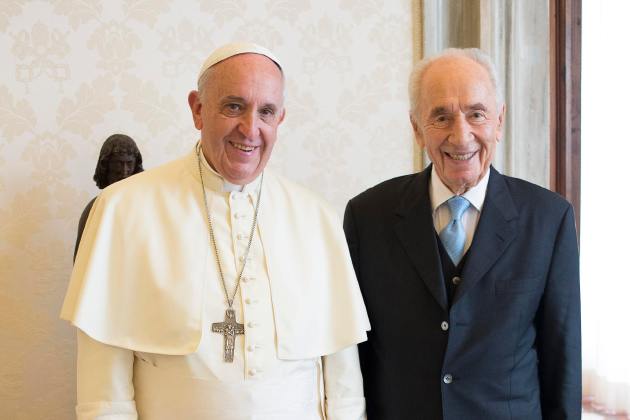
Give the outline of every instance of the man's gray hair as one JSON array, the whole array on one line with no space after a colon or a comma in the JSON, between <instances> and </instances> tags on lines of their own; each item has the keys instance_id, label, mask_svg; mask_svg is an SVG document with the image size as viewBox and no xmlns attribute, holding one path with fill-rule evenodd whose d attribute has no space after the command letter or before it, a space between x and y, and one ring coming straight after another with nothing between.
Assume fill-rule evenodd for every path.
<instances>
[{"instance_id":1,"label":"man's gray hair","mask_svg":"<svg viewBox=\"0 0 630 420\"><path fill-rule=\"evenodd\" d=\"M464 57L470 59L484 67L488 73L490 80L495 91L497 106L499 108L504 104L503 99L502 90L499 82L496 68L490 57L480 49L474 48L458 49L460 48L449 48L438 53L420 60L413 68L409 79L409 88L410 114L415 119L418 115L419 107L421 102L422 90L422 80L425 72L434 62L442 58L449 57Z\"/></svg>"},{"instance_id":2,"label":"man's gray hair","mask_svg":"<svg viewBox=\"0 0 630 420\"><path fill-rule=\"evenodd\" d=\"M203 103L205 103L205 88L210 77L212 72L214 72L214 67L208 67L202 74L198 79L197 88L197 89L199 93L199 100Z\"/></svg>"}]
</instances>

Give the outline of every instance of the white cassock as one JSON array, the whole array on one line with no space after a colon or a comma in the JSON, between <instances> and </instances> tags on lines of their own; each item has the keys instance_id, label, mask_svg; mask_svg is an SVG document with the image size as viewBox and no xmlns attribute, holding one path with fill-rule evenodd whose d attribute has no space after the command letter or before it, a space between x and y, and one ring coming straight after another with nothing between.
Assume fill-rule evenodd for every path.
<instances>
[{"instance_id":1,"label":"white cassock","mask_svg":"<svg viewBox=\"0 0 630 420\"><path fill-rule=\"evenodd\" d=\"M224 335L211 332L211 323L223 321L227 305L210 242L195 149L186 157L121 181L104 190L95 203L84 232L61 315L78 327L78 393L77 415L79 419L208 420L313 420L317 419L352 420L365 418L365 405L356 344L365 341L369 323L349 257L340 221L332 209L309 191L267 170L264 176L258 224L234 305L237 321L245 325L245 334L236 337L233 364L223 361ZM201 154L206 193L228 290L232 292L247 246L261 177L243 188L230 185L209 167Z\"/></svg>"}]
</instances>

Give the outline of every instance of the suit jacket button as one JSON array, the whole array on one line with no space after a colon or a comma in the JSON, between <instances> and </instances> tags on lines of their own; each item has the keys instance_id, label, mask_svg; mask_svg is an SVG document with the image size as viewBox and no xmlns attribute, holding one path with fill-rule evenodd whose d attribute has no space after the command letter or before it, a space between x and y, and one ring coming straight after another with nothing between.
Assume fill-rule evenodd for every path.
<instances>
[{"instance_id":1,"label":"suit jacket button","mask_svg":"<svg viewBox=\"0 0 630 420\"><path fill-rule=\"evenodd\" d=\"M453 380L453 378L451 374L445 374L443 378L443 382L446 384L451 384Z\"/></svg>"},{"instance_id":2,"label":"suit jacket button","mask_svg":"<svg viewBox=\"0 0 630 420\"><path fill-rule=\"evenodd\" d=\"M449 327L449 326L448 322L444 321L441 324L441 328L443 331L447 331Z\"/></svg>"},{"instance_id":3,"label":"suit jacket button","mask_svg":"<svg viewBox=\"0 0 630 420\"><path fill-rule=\"evenodd\" d=\"M462 280L461 277L457 276L456 276L452 278L452 283L456 286L460 284Z\"/></svg>"}]
</instances>

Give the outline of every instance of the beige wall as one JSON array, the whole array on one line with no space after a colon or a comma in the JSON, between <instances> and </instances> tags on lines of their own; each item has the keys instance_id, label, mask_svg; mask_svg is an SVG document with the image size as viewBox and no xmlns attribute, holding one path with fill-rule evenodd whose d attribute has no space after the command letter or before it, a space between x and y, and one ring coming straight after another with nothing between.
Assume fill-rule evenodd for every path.
<instances>
[{"instance_id":1,"label":"beige wall","mask_svg":"<svg viewBox=\"0 0 630 420\"><path fill-rule=\"evenodd\" d=\"M341 213L348 198L380 180L413 170L412 139L406 115L406 81L412 58L411 2L376 0L218 0L210 1L140 0L89 0L11 1L0 4L0 273L0 419L72 419L74 400L74 330L57 318L70 271L77 219L88 200L99 192L91 179L101 142L113 132L125 132L138 141L147 169L188 151L197 137L188 114L186 96L195 83L197 70L205 55L217 45L233 40L254 40L272 48L284 61L288 78L288 112L271 166L326 196Z\"/></svg>"}]
</instances>

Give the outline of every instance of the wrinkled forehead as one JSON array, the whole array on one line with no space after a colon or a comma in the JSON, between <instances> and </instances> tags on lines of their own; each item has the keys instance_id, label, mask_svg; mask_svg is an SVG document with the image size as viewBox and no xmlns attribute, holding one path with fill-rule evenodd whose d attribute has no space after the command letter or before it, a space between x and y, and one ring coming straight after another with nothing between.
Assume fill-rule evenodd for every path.
<instances>
[{"instance_id":1,"label":"wrinkled forehead","mask_svg":"<svg viewBox=\"0 0 630 420\"><path fill-rule=\"evenodd\" d=\"M279 105L283 102L284 92L284 78L282 73L273 61L264 56L255 54L242 54L227 59L210 68L205 78L204 83L207 97L221 98L226 96L230 96L250 99L254 98Z\"/></svg>"}]
</instances>

